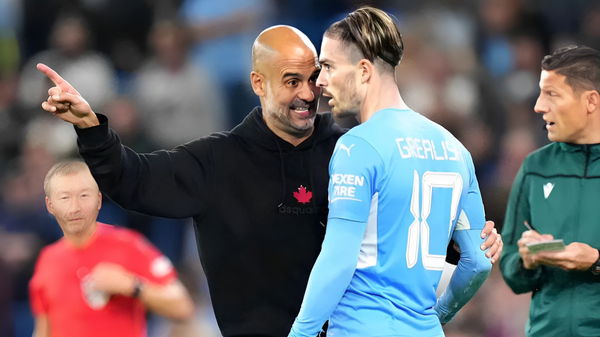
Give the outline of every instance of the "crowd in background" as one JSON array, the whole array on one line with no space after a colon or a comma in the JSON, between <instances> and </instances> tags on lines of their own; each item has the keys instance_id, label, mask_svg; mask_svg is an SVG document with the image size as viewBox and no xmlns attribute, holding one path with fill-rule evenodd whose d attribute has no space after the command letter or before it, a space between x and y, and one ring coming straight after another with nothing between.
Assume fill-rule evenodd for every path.
<instances>
[{"instance_id":1,"label":"crowd in background","mask_svg":"<svg viewBox=\"0 0 600 337\"><path fill-rule=\"evenodd\" d=\"M45 209L42 184L45 172L58 160L76 155L76 137L72 127L42 111L39 104L47 97L48 81L34 68L38 61L48 64L79 89L95 111L106 115L126 146L142 152L170 147L236 125L258 101L249 88L250 46L259 32L272 24L289 24L305 32L318 48L324 28L361 4L370 4L396 15L407 50L396 75L408 106L446 127L461 140L473 155L487 214L501 228L508 193L517 170L527 154L547 142L541 118L533 113L542 57L558 47L570 44L583 44L600 49L600 2L589 0L442 0L412 1L390 0L368 1L340 0L126 0L0 0L0 337L31 337L32 321L28 303L27 286L39 249L61 237L60 229ZM198 304L197 320L173 328L156 319L151 322L150 336L217 336L189 221L149 217L124 211L106 199L99 220L140 230L174 262ZM444 328L450 337L522 337L530 295L513 295L495 270L474 299Z\"/></svg>"}]
</instances>

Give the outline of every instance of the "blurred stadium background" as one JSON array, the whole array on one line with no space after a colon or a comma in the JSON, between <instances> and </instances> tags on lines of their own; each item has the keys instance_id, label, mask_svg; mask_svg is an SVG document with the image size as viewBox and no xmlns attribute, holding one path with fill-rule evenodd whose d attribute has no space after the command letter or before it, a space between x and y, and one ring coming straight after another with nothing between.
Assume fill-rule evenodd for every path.
<instances>
[{"instance_id":1,"label":"blurred stadium background","mask_svg":"<svg viewBox=\"0 0 600 337\"><path fill-rule=\"evenodd\" d=\"M49 64L76 86L97 112L106 113L125 144L141 152L166 147L233 126L258 102L249 89L250 45L259 31L273 24L290 24L304 31L319 49L322 33L327 26L361 4L370 4L396 15L405 41L406 54L397 73L403 95L410 107L440 123L457 135L473 155L488 217L501 228L508 191L524 156L547 142L541 119L533 111L542 56L558 47L570 44L584 44L600 49L600 2L589 0L391 0L369 1L337 0L78 0L0 0L0 337L30 337L33 323L28 303L27 286L39 249L59 238L60 229L44 208L42 183L45 172L57 160L76 155L75 134L71 127L46 115L39 106L50 84L33 67L38 61ZM123 211L106 199L100 220L140 230L173 260L199 306L195 321L173 326L158 318L151 318L149 336L218 336L201 270L189 221L154 218ZM449 337L522 337L530 295L514 295L503 282L496 267L476 297L444 328Z\"/></svg>"}]
</instances>

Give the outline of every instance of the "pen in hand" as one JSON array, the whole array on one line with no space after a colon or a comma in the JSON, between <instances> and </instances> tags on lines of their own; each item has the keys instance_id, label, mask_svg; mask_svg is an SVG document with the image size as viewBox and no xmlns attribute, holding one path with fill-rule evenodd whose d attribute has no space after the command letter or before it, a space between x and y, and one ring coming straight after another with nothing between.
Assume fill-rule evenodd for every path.
<instances>
[{"instance_id":1,"label":"pen in hand","mask_svg":"<svg viewBox=\"0 0 600 337\"><path fill-rule=\"evenodd\" d=\"M536 231L535 230L528 222L529 221L524 221L524 224L527 229L532 231Z\"/></svg>"}]
</instances>

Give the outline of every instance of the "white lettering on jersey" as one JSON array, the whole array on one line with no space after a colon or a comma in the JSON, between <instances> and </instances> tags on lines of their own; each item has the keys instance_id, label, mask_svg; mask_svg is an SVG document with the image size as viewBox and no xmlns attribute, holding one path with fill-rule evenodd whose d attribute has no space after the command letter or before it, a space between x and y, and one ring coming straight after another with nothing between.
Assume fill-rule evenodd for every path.
<instances>
[{"instance_id":1,"label":"white lettering on jersey","mask_svg":"<svg viewBox=\"0 0 600 337\"><path fill-rule=\"evenodd\" d=\"M345 185L360 186L364 186L364 183L365 179L363 176L359 176L348 174L333 174L331 178L333 184L336 185Z\"/></svg>"},{"instance_id":2,"label":"white lettering on jersey","mask_svg":"<svg viewBox=\"0 0 600 337\"><path fill-rule=\"evenodd\" d=\"M441 160L446 160L459 161L463 159L459 148L453 143L446 141L441 141L439 145L436 146L436 144L433 140L408 137L404 138L397 138L396 143L400 154L403 159L415 158L418 159Z\"/></svg>"},{"instance_id":3,"label":"white lettering on jersey","mask_svg":"<svg viewBox=\"0 0 600 337\"><path fill-rule=\"evenodd\" d=\"M331 182L333 186L333 194L330 198L331 202L334 202L341 199L360 201L362 200L356 198L356 186L364 186L365 182L365 177L349 174L333 174L331 177Z\"/></svg>"}]
</instances>

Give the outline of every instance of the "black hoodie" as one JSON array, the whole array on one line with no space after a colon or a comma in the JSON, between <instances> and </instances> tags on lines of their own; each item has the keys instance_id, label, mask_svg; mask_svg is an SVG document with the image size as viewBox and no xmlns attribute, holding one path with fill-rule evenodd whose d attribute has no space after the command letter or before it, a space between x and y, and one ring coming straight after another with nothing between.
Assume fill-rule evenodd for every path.
<instances>
[{"instance_id":1,"label":"black hoodie","mask_svg":"<svg viewBox=\"0 0 600 337\"><path fill-rule=\"evenodd\" d=\"M116 134L108 128L106 117L99 115L101 125L86 129L76 128L80 153L89 166L102 191L123 207L151 215L176 218L193 217L201 260L209 285L211 298L219 326L224 336L243 334L258 334L275 337L286 336L299 310L310 271L318 255L323 237L327 211L328 163L336 142L344 131L335 125L330 114L316 116L314 134L296 147L282 140L266 127L260 108L256 108L237 126L229 132L216 133L177 147L169 151L158 151L148 154L139 154L122 145Z\"/></svg>"}]
</instances>

